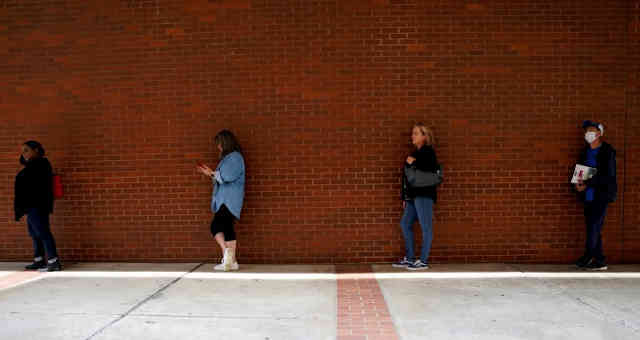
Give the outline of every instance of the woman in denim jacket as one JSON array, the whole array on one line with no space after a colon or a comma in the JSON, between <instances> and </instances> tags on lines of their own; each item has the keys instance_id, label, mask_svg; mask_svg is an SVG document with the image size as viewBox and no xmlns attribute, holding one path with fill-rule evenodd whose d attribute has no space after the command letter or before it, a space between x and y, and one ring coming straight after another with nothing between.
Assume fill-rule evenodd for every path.
<instances>
[{"instance_id":1,"label":"woman in denim jacket","mask_svg":"<svg viewBox=\"0 0 640 340\"><path fill-rule=\"evenodd\" d=\"M220 153L220 161L215 171L205 165L199 165L198 170L213 180L213 191L211 205L211 210L215 214L211 226L211 232L222 251L223 255L222 263L214 267L215 270L238 270L239 266L235 256L237 245L236 235L233 226L235 221L240 219L245 189L245 165L241 148L233 133L227 130L222 130L215 136L215 143Z\"/></svg>"}]
</instances>

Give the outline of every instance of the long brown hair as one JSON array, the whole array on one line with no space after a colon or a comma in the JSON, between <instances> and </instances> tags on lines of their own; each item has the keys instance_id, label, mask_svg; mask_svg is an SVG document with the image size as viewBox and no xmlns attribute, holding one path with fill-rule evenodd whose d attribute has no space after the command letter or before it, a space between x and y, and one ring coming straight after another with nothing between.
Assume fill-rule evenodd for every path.
<instances>
[{"instance_id":1,"label":"long brown hair","mask_svg":"<svg viewBox=\"0 0 640 340\"><path fill-rule=\"evenodd\" d=\"M219 132L215 137L214 142L216 145L220 145L222 148L221 158L223 158L227 155L233 152L238 152L242 154L242 150L240 145L235 136L231 131L224 129Z\"/></svg>"},{"instance_id":2,"label":"long brown hair","mask_svg":"<svg viewBox=\"0 0 640 340\"><path fill-rule=\"evenodd\" d=\"M435 137L433 131L423 123L419 122L414 125L414 129L416 127L421 131L423 135L427 136L427 140L425 144L430 146L434 146L435 142Z\"/></svg>"}]
</instances>

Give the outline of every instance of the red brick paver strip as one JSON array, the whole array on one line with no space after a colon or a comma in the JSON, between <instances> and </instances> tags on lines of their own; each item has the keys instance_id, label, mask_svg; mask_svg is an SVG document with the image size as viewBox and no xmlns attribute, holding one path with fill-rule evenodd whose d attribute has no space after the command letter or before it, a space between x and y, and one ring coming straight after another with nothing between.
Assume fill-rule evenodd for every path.
<instances>
[{"instance_id":1,"label":"red brick paver strip","mask_svg":"<svg viewBox=\"0 0 640 340\"><path fill-rule=\"evenodd\" d=\"M370 265L336 265L338 298L338 319L337 340L395 340L399 339L384 297Z\"/></svg>"},{"instance_id":2,"label":"red brick paver strip","mask_svg":"<svg viewBox=\"0 0 640 340\"><path fill-rule=\"evenodd\" d=\"M4 276L0 277L0 291L5 289L14 287L37 278L42 275L40 272L32 272L34 271L29 272L25 271L26 272L18 272L14 273Z\"/></svg>"}]
</instances>

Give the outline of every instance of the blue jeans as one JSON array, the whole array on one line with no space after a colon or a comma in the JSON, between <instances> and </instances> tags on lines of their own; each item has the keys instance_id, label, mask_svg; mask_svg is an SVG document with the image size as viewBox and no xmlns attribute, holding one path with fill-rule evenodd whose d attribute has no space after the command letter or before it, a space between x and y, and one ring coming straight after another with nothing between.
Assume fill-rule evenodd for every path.
<instances>
[{"instance_id":1,"label":"blue jeans","mask_svg":"<svg viewBox=\"0 0 640 340\"><path fill-rule=\"evenodd\" d=\"M55 241L50 229L49 213L38 209L33 208L28 211L27 221L29 233L33 241L34 253L34 258L43 257L46 250L47 259L53 259L58 257Z\"/></svg>"},{"instance_id":2,"label":"blue jeans","mask_svg":"<svg viewBox=\"0 0 640 340\"><path fill-rule=\"evenodd\" d=\"M426 197L417 197L411 201L406 201L406 206L401 221L401 225L405 242L407 260L413 262L414 260L414 246L413 225L417 218L421 226L423 238L422 249L420 259L423 263L427 263L433 237L433 227L432 223L433 215L433 199Z\"/></svg>"}]
</instances>

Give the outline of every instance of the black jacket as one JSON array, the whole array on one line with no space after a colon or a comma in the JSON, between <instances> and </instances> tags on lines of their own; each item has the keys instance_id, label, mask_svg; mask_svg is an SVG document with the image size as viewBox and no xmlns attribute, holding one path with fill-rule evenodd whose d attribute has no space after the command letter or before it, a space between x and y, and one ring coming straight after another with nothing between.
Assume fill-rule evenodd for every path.
<instances>
[{"instance_id":1,"label":"black jacket","mask_svg":"<svg viewBox=\"0 0 640 340\"><path fill-rule=\"evenodd\" d=\"M53 173L51 165L47 158L40 157L26 162L25 167L16 175L14 190L14 204L15 218L17 222L23 216L27 214L29 209L36 208L49 213L53 213L53 185L52 181Z\"/></svg>"},{"instance_id":2,"label":"black jacket","mask_svg":"<svg viewBox=\"0 0 640 340\"><path fill-rule=\"evenodd\" d=\"M412 165L410 165L405 162L404 167L413 166L420 170L430 172L436 172L438 169L438 164L436 155L434 149L428 145L424 145L419 149L417 149L410 155L416 159ZM436 204L437 196L436 186L413 188L408 182L403 169L402 182L402 200L411 200L418 196L431 198Z\"/></svg>"},{"instance_id":3,"label":"black jacket","mask_svg":"<svg viewBox=\"0 0 640 340\"><path fill-rule=\"evenodd\" d=\"M584 183L588 186L595 189L594 196L594 201L610 203L616 201L617 191L616 164L616 150L609 144L603 141L597 156L597 172L595 176ZM580 155L579 164L585 164L587 151L590 146L586 145ZM585 201L585 190L579 194L581 200Z\"/></svg>"}]
</instances>

